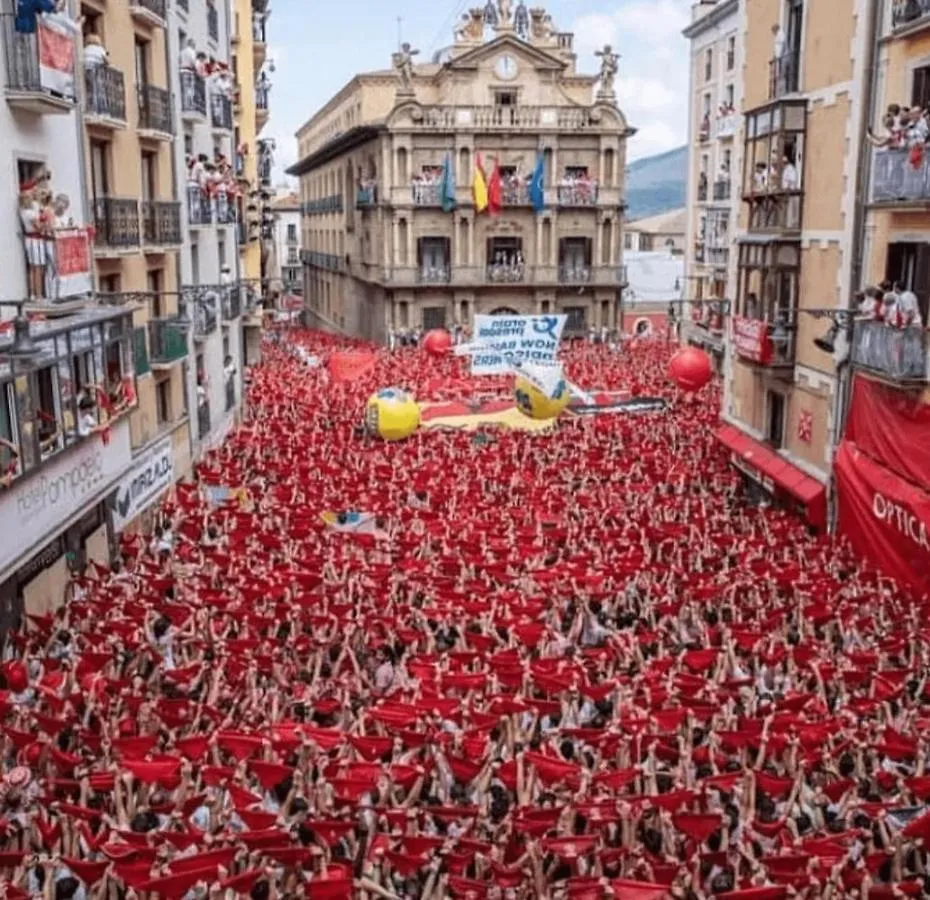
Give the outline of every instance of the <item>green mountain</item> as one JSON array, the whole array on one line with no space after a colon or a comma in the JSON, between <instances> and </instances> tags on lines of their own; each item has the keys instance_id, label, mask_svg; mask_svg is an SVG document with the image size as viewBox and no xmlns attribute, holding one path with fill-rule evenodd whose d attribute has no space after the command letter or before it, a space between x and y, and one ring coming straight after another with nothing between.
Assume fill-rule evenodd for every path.
<instances>
[{"instance_id":1,"label":"green mountain","mask_svg":"<svg viewBox=\"0 0 930 900\"><path fill-rule=\"evenodd\" d=\"M626 194L627 204L626 217L628 221L659 214L686 206L688 150L687 145L676 149L630 163L626 171Z\"/></svg>"}]
</instances>

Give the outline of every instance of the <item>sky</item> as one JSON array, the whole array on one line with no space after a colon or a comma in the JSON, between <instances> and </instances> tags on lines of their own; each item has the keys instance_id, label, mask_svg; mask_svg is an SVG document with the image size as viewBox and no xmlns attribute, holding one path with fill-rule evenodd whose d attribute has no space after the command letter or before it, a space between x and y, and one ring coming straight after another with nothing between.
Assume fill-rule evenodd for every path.
<instances>
[{"instance_id":1,"label":"sky","mask_svg":"<svg viewBox=\"0 0 930 900\"><path fill-rule=\"evenodd\" d=\"M468 7L484 5L480 0L301 0L274 0L268 24L270 57L275 63L270 119L262 134L276 140L276 172L278 180L297 157L296 130L358 72L390 67L399 32L428 61L432 53L451 43L453 28ZM609 42L621 56L616 86L619 106L637 133L628 144L629 161L678 147L686 141L689 47L681 32L690 20L690 0L528 0L527 6L545 5L559 31L574 31L579 72L595 74L599 67L593 52Z\"/></svg>"}]
</instances>

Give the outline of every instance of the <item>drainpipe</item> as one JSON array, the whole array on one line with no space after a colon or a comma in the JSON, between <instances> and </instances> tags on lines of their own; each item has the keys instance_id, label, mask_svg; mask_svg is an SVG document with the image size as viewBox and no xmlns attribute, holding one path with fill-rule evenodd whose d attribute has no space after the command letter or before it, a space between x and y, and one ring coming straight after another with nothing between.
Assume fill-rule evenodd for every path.
<instances>
[{"instance_id":1,"label":"drainpipe","mask_svg":"<svg viewBox=\"0 0 930 900\"><path fill-rule=\"evenodd\" d=\"M863 271L862 252L865 241L865 216L870 184L870 172L872 156L871 148L866 148L866 133L875 117L877 94L877 43L883 4L869 1L868 8L866 62L863 77L864 100L855 138L859 142L860 152L856 174L856 192L854 204L850 278L851 294L859 289ZM837 366L837 384L833 410L833 427L830 439L832 448L837 447L842 437L848 410L851 377L849 352ZM829 522L830 531L834 531L836 520L835 481L834 477ZM847 311L847 318L843 324L848 346L852 345L853 322L851 313ZM847 300L847 310L852 312L851 295Z\"/></svg>"}]
</instances>

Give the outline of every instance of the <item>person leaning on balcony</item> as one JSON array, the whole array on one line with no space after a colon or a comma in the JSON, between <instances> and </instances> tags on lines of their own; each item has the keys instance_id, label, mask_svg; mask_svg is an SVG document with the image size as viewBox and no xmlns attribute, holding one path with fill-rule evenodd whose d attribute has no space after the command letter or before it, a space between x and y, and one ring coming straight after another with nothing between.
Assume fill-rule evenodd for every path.
<instances>
[{"instance_id":1,"label":"person leaning on balcony","mask_svg":"<svg viewBox=\"0 0 930 900\"><path fill-rule=\"evenodd\" d=\"M194 39L188 39L182 48L179 54L179 66L182 71L196 71L198 56Z\"/></svg>"},{"instance_id":2,"label":"person leaning on balcony","mask_svg":"<svg viewBox=\"0 0 930 900\"><path fill-rule=\"evenodd\" d=\"M99 35L91 32L84 37L84 46L83 59L85 70L101 68L108 66L108 54Z\"/></svg>"},{"instance_id":3,"label":"person leaning on balcony","mask_svg":"<svg viewBox=\"0 0 930 900\"><path fill-rule=\"evenodd\" d=\"M44 297L45 283L46 249L45 238L41 230L41 209L35 187L29 187L21 190L19 204L20 219L23 235L28 277L29 299L34 300Z\"/></svg>"},{"instance_id":4,"label":"person leaning on balcony","mask_svg":"<svg viewBox=\"0 0 930 900\"><path fill-rule=\"evenodd\" d=\"M922 319L916 294L900 282L895 282L894 289L898 297L898 309L902 322L902 327L909 327L922 328Z\"/></svg>"}]
</instances>

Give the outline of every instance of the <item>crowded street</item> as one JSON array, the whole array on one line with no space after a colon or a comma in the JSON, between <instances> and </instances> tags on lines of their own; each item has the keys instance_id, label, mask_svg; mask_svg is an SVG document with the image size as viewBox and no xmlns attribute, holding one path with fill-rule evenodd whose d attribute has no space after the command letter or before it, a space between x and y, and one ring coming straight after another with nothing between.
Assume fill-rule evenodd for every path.
<instances>
[{"instance_id":1,"label":"crowded street","mask_svg":"<svg viewBox=\"0 0 930 900\"><path fill-rule=\"evenodd\" d=\"M789 511L753 497L713 436L720 404L718 382L692 394L679 391L666 375L671 349L661 341L615 349L580 341L563 354L568 378L585 389L666 398L668 412L560 416L548 430L421 428L405 441L382 441L360 426L369 395L393 385L423 401L470 401L473 395L510 397L513 378L472 378L462 360L413 348L371 351L371 365L355 377L334 379L329 362L342 340L295 329L265 343L263 363L251 369L243 423L160 503L152 530L125 532L114 568L91 565L71 583L68 602L52 615L29 615L9 643L3 674L2 895L8 898L462 898L508 900L871 898L928 895L927 638L921 604Z\"/></svg>"}]
</instances>

